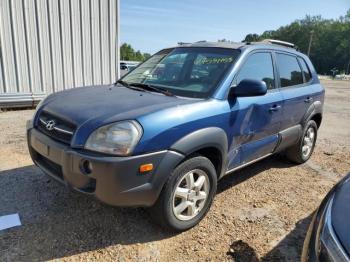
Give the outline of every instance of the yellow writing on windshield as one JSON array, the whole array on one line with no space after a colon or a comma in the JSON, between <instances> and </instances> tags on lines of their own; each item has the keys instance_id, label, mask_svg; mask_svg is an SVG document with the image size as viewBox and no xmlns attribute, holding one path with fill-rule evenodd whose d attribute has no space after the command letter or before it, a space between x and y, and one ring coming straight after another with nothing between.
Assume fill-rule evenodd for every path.
<instances>
[{"instance_id":1,"label":"yellow writing on windshield","mask_svg":"<svg viewBox=\"0 0 350 262\"><path fill-rule=\"evenodd\" d=\"M233 58L231 57L217 57L215 58L205 58L199 59L194 62L195 65L214 64L226 63L230 63L233 62Z\"/></svg>"}]
</instances>

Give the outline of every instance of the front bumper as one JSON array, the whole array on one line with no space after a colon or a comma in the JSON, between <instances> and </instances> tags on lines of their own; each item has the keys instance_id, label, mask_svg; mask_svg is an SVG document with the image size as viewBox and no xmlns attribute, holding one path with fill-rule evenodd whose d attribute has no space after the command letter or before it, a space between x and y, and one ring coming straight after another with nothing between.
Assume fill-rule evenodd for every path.
<instances>
[{"instance_id":1,"label":"front bumper","mask_svg":"<svg viewBox=\"0 0 350 262\"><path fill-rule=\"evenodd\" d=\"M67 145L58 142L39 132L28 123L27 126L27 135L29 152L33 161L43 172L61 182L81 192L95 195L97 199L108 204L116 206L152 206L157 199L163 186L171 172L182 160L184 156L176 152L166 150L143 155L124 157L105 156L71 148ZM154 169L148 173L140 174L139 169L141 164L153 163ZM93 170L89 173L85 172L83 165L84 161L89 161Z\"/></svg>"}]
</instances>

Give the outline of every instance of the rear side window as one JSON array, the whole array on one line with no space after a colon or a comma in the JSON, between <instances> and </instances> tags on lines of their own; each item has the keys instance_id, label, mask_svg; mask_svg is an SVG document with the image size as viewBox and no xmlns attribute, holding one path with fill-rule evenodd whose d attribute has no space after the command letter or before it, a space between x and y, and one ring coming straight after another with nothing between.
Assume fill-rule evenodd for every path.
<instances>
[{"instance_id":1,"label":"rear side window","mask_svg":"<svg viewBox=\"0 0 350 262\"><path fill-rule=\"evenodd\" d=\"M296 57L294 56L277 53L277 64L279 72L280 77L280 81L281 87L285 87L303 84L303 79L302 72Z\"/></svg>"},{"instance_id":2,"label":"rear side window","mask_svg":"<svg viewBox=\"0 0 350 262\"><path fill-rule=\"evenodd\" d=\"M305 80L305 82L309 82L311 79L312 78L311 75L310 71L304 59L300 58L299 57L299 61L301 65L303 73Z\"/></svg>"},{"instance_id":3,"label":"rear side window","mask_svg":"<svg viewBox=\"0 0 350 262\"><path fill-rule=\"evenodd\" d=\"M242 80L247 79L251 79L264 81L266 84L268 89L273 89L275 86L275 82L273 66L271 54L266 52L256 53L249 56L242 67L238 74L236 79L236 83L239 84Z\"/></svg>"}]
</instances>

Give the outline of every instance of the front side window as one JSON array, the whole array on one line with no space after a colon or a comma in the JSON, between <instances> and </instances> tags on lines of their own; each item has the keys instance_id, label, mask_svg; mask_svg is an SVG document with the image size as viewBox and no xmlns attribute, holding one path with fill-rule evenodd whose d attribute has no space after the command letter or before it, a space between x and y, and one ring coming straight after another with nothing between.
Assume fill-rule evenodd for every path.
<instances>
[{"instance_id":1,"label":"front side window","mask_svg":"<svg viewBox=\"0 0 350 262\"><path fill-rule=\"evenodd\" d=\"M264 52L259 53L255 53L249 56L240 70L236 78L236 84L238 84L245 79L249 79L263 81L266 83L268 89L273 89L275 86L275 82L273 66L272 58L270 53Z\"/></svg>"},{"instance_id":2,"label":"front side window","mask_svg":"<svg viewBox=\"0 0 350 262\"><path fill-rule=\"evenodd\" d=\"M282 54L278 53L277 56L277 64L279 72L280 78L280 83L281 87L285 87L298 85L303 84L303 76L298 62L296 57L291 55Z\"/></svg>"},{"instance_id":3,"label":"front side window","mask_svg":"<svg viewBox=\"0 0 350 262\"><path fill-rule=\"evenodd\" d=\"M159 52L127 75L122 80L130 85L135 84L146 84L165 89L175 95L196 98L207 98L214 92L218 84L223 78L234 63L240 52L240 50L220 48L184 47L170 49Z\"/></svg>"}]
</instances>

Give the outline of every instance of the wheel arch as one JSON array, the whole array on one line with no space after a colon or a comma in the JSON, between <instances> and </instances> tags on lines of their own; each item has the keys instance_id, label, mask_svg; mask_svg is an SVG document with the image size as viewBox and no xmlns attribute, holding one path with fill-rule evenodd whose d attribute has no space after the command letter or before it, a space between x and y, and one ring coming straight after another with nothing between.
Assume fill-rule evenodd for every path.
<instances>
[{"instance_id":1,"label":"wheel arch","mask_svg":"<svg viewBox=\"0 0 350 262\"><path fill-rule=\"evenodd\" d=\"M316 123L318 128L320 127L322 120L323 110L322 103L319 101L315 101L308 109L306 113L303 118L301 123L303 127L306 125L309 120L314 120Z\"/></svg>"},{"instance_id":2,"label":"wheel arch","mask_svg":"<svg viewBox=\"0 0 350 262\"><path fill-rule=\"evenodd\" d=\"M184 155L185 155L187 159L196 154L199 154L208 158L213 164L217 173L219 179L224 172L224 167L226 166L227 158L227 151L228 145L227 136L224 130L220 128L216 127L210 127L208 128L204 128L193 132L187 135L180 139L171 146L170 149L179 152Z\"/></svg>"},{"instance_id":3,"label":"wheel arch","mask_svg":"<svg viewBox=\"0 0 350 262\"><path fill-rule=\"evenodd\" d=\"M185 158L188 159L194 156L201 155L199 156L203 156L207 158L211 161L215 168L218 179L222 176L221 175L223 168L223 157L219 149L215 147L204 147L192 153Z\"/></svg>"},{"instance_id":4,"label":"wheel arch","mask_svg":"<svg viewBox=\"0 0 350 262\"><path fill-rule=\"evenodd\" d=\"M316 123L318 128L320 127L322 120L322 114L320 113L315 113L310 119L310 120L314 120Z\"/></svg>"}]
</instances>

